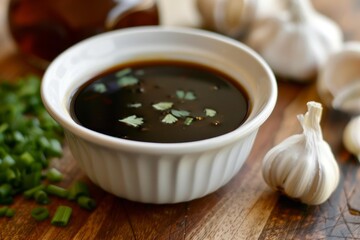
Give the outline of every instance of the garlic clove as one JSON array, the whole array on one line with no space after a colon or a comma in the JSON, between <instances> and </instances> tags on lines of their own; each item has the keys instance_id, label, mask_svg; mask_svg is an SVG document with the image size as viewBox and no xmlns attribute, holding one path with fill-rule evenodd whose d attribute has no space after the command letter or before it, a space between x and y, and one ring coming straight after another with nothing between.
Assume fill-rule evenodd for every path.
<instances>
[{"instance_id":1,"label":"garlic clove","mask_svg":"<svg viewBox=\"0 0 360 240\"><path fill-rule=\"evenodd\" d=\"M359 161L360 161L360 136L359 132L360 126L360 116L357 116L350 120L350 121L345 128L343 134L343 143L345 147L348 151L356 156Z\"/></svg>"},{"instance_id":2,"label":"garlic clove","mask_svg":"<svg viewBox=\"0 0 360 240\"><path fill-rule=\"evenodd\" d=\"M323 139L320 124L322 111L322 107L320 103L312 102L308 102L308 112L304 115L299 115L298 119L303 128L303 133L291 136L272 148L265 156L263 160L262 171L264 180L270 187L283 193L288 196L299 200L304 203L311 205L316 205L325 202L336 188L338 184L340 174L338 166L330 147Z\"/></svg>"},{"instance_id":3,"label":"garlic clove","mask_svg":"<svg viewBox=\"0 0 360 240\"><path fill-rule=\"evenodd\" d=\"M330 107L351 114L360 114L360 61L360 42L348 42L344 44L343 49L329 56L329 58L325 64L321 69L317 81L317 90L322 101Z\"/></svg>"}]
</instances>

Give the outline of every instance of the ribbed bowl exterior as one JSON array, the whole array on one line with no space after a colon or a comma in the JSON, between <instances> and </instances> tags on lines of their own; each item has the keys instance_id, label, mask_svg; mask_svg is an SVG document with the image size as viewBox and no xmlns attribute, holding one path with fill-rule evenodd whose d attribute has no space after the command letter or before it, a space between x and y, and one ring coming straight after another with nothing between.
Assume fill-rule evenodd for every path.
<instances>
[{"instance_id":1,"label":"ribbed bowl exterior","mask_svg":"<svg viewBox=\"0 0 360 240\"><path fill-rule=\"evenodd\" d=\"M215 191L227 183L239 170L248 156L251 149L257 133L256 131L237 141L220 148L200 152L184 154L183 152L176 154L143 154L136 152L119 151L89 142L65 130L65 135L73 155L81 167L93 182L105 190L117 196L135 201L147 203L174 203L188 201L204 196Z\"/></svg>"}]
</instances>

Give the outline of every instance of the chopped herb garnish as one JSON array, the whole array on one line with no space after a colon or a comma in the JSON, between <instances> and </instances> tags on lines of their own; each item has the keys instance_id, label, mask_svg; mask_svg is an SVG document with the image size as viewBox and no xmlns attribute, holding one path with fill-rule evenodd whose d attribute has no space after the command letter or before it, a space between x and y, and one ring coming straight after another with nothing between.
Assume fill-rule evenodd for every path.
<instances>
[{"instance_id":1,"label":"chopped herb garnish","mask_svg":"<svg viewBox=\"0 0 360 240\"><path fill-rule=\"evenodd\" d=\"M162 120L162 122L168 124L172 124L178 121L178 119L176 117L171 114L167 114Z\"/></svg>"},{"instance_id":2,"label":"chopped herb garnish","mask_svg":"<svg viewBox=\"0 0 360 240\"><path fill-rule=\"evenodd\" d=\"M192 125L192 123L194 119L191 117L187 117L184 122L185 125L189 126L191 123Z\"/></svg>"},{"instance_id":3,"label":"chopped herb garnish","mask_svg":"<svg viewBox=\"0 0 360 240\"><path fill-rule=\"evenodd\" d=\"M120 78L130 73L131 73L132 69L131 71L131 68L126 68L121 70L117 72L116 72L115 76L118 78Z\"/></svg>"},{"instance_id":4,"label":"chopped herb garnish","mask_svg":"<svg viewBox=\"0 0 360 240\"><path fill-rule=\"evenodd\" d=\"M191 91L188 91L186 92L182 90L177 90L176 93L177 98L183 100L195 100L196 98L195 93Z\"/></svg>"},{"instance_id":5,"label":"chopped herb garnish","mask_svg":"<svg viewBox=\"0 0 360 240\"><path fill-rule=\"evenodd\" d=\"M166 110L170 109L173 105L173 103L171 102L161 102L151 105L157 110L163 111Z\"/></svg>"},{"instance_id":6,"label":"chopped herb garnish","mask_svg":"<svg viewBox=\"0 0 360 240\"><path fill-rule=\"evenodd\" d=\"M127 107L132 108L140 108L142 105L142 103L130 103L132 104L128 104Z\"/></svg>"},{"instance_id":7,"label":"chopped herb garnish","mask_svg":"<svg viewBox=\"0 0 360 240\"><path fill-rule=\"evenodd\" d=\"M49 185L45 188L45 191L49 194L60 197L65 198L68 196L68 192L69 192L67 189L54 185L51 184Z\"/></svg>"},{"instance_id":8,"label":"chopped herb garnish","mask_svg":"<svg viewBox=\"0 0 360 240\"><path fill-rule=\"evenodd\" d=\"M5 216L9 218L12 218L15 214L15 210L11 208L8 208L6 211Z\"/></svg>"},{"instance_id":9,"label":"chopped herb garnish","mask_svg":"<svg viewBox=\"0 0 360 240\"><path fill-rule=\"evenodd\" d=\"M106 92L107 90L107 88L105 84L103 83L96 83L93 88L95 92L102 93Z\"/></svg>"},{"instance_id":10,"label":"chopped herb garnish","mask_svg":"<svg viewBox=\"0 0 360 240\"><path fill-rule=\"evenodd\" d=\"M58 182L62 180L63 176L61 172L55 168L52 168L48 170L46 174L46 178L51 182Z\"/></svg>"},{"instance_id":11,"label":"chopped herb garnish","mask_svg":"<svg viewBox=\"0 0 360 240\"><path fill-rule=\"evenodd\" d=\"M143 118L139 117L135 116L137 115L134 115L127 117L119 120L119 121L127 124L134 127L137 127L143 124Z\"/></svg>"},{"instance_id":12,"label":"chopped herb garnish","mask_svg":"<svg viewBox=\"0 0 360 240\"><path fill-rule=\"evenodd\" d=\"M88 210L93 210L96 206L96 201L93 199L86 196L80 196L77 200L77 204L78 202L79 206Z\"/></svg>"},{"instance_id":13,"label":"chopped herb garnish","mask_svg":"<svg viewBox=\"0 0 360 240\"><path fill-rule=\"evenodd\" d=\"M48 197L48 195L45 191L41 190L38 191L34 194L34 198L36 202L36 203L41 204L48 204L50 201Z\"/></svg>"},{"instance_id":14,"label":"chopped herb garnish","mask_svg":"<svg viewBox=\"0 0 360 240\"><path fill-rule=\"evenodd\" d=\"M56 226L62 226L62 227L67 225L70 219L72 212L72 208L71 208L67 206L59 206L56 211L53 218L52 217L51 224L52 224Z\"/></svg>"},{"instance_id":15,"label":"chopped herb garnish","mask_svg":"<svg viewBox=\"0 0 360 240\"><path fill-rule=\"evenodd\" d=\"M215 110L208 108L207 108L203 111L205 111L205 115L208 117L212 117L216 116L217 112Z\"/></svg>"},{"instance_id":16,"label":"chopped herb garnish","mask_svg":"<svg viewBox=\"0 0 360 240\"><path fill-rule=\"evenodd\" d=\"M48 218L49 216L49 212L47 208L43 207L36 207L38 208L34 208L31 212L31 216L37 221L42 221Z\"/></svg>"},{"instance_id":17,"label":"chopped herb garnish","mask_svg":"<svg viewBox=\"0 0 360 240\"><path fill-rule=\"evenodd\" d=\"M188 117L190 114L190 112L184 110L180 110L172 109L171 112L172 115L176 117L181 118Z\"/></svg>"},{"instance_id":18,"label":"chopped herb garnish","mask_svg":"<svg viewBox=\"0 0 360 240\"><path fill-rule=\"evenodd\" d=\"M74 200L80 197L81 196L89 196L89 190L86 184L82 182L78 181L76 181L69 189L68 199L70 200Z\"/></svg>"},{"instance_id":19,"label":"chopped herb garnish","mask_svg":"<svg viewBox=\"0 0 360 240\"><path fill-rule=\"evenodd\" d=\"M117 84L121 87L125 87L135 85L140 81L138 79L132 76L124 76L122 77L117 80Z\"/></svg>"}]
</instances>

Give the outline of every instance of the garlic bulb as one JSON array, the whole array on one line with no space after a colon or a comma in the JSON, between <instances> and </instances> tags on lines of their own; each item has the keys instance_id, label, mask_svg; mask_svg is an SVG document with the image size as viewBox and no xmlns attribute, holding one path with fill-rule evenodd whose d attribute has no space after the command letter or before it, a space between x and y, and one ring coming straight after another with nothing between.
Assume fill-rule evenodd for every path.
<instances>
[{"instance_id":1,"label":"garlic bulb","mask_svg":"<svg viewBox=\"0 0 360 240\"><path fill-rule=\"evenodd\" d=\"M340 175L338 166L330 147L323 139L320 124L322 109L321 104L316 102L307 102L308 112L304 115L299 115L298 119L301 124L303 129L303 133L291 136L270 150L264 157L262 168L263 177L267 184L274 189L282 192L288 196L299 200L304 203L311 205L316 205L325 202L336 188L338 184Z\"/></svg>"},{"instance_id":2,"label":"garlic bulb","mask_svg":"<svg viewBox=\"0 0 360 240\"><path fill-rule=\"evenodd\" d=\"M324 103L333 108L351 114L360 114L360 42L346 42L341 50L331 55L325 64L321 69L317 81L317 88L319 95Z\"/></svg>"},{"instance_id":3,"label":"garlic bulb","mask_svg":"<svg viewBox=\"0 0 360 240\"><path fill-rule=\"evenodd\" d=\"M315 11L309 0L287 0L289 4L289 8L281 14L266 17L258 20L253 26L246 41L247 44L262 55L276 74L293 80L302 82L311 80L317 73L320 66L322 66L330 54L340 49L342 45L343 36L339 27L331 20Z\"/></svg>"},{"instance_id":4,"label":"garlic bulb","mask_svg":"<svg viewBox=\"0 0 360 240\"><path fill-rule=\"evenodd\" d=\"M358 116L354 118L350 120L350 121L345 128L343 134L343 143L345 147L348 151L356 156L359 161L360 161L360 136L359 132L360 126L360 116Z\"/></svg>"},{"instance_id":5,"label":"garlic bulb","mask_svg":"<svg viewBox=\"0 0 360 240\"><path fill-rule=\"evenodd\" d=\"M197 0L197 7L199 11L200 15L203 20L205 27L223 34L227 35L231 37L238 37L242 35L247 29L249 25L255 16L255 13L257 4L257 0Z\"/></svg>"}]
</instances>

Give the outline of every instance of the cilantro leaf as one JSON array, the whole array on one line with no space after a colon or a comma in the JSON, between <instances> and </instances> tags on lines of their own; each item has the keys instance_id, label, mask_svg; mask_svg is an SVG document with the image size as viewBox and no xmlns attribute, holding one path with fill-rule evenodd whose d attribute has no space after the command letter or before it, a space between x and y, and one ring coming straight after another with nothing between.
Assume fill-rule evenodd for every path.
<instances>
[{"instance_id":1,"label":"cilantro leaf","mask_svg":"<svg viewBox=\"0 0 360 240\"><path fill-rule=\"evenodd\" d=\"M190 112L184 110L180 110L172 109L171 112L171 114L175 116L176 117L181 118L186 117L190 115Z\"/></svg>"},{"instance_id":2,"label":"cilantro leaf","mask_svg":"<svg viewBox=\"0 0 360 240\"><path fill-rule=\"evenodd\" d=\"M143 124L143 118L139 117L135 116L137 115L132 115L130 116L119 120L119 121L131 126L136 127L138 127Z\"/></svg>"},{"instance_id":3,"label":"cilantro leaf","mask_svg":"<svg viewBox=\"0 0 360 240\"><path fill-rule=\"evenodd\" d=\"M117 84L121 87L125 87L135 85L140 81L138 79L132 76L124 76L122 77L117 80Z\"/></svg>"},{"instance_id":4,"label":"cilantro leaf","mask_svg":"<svg viewBox=\"0 0 360 240\"><path fill-rule=\"evenodd\" d=\"M190 117L187 117L184 122L184 124L188 126L193 122L194 118Z\"/></svg>"},{"instance_id":5,"label":"cilantro leaf","mask_svg":"<svg viewBox=\"0 0 360 240\"><path fill-rule=\"evenodd\" d=\"M161 102L151 105L157 110L163 111L166 110L170 109L173 105L173 103L171 102Z\"/></svg>"},{"instance_id":6,"label":"cilantro leaf","mask_svg":"<svg viewBox=\"0 0 360 240\"><path fill-rule=\"evenodd\" d=\"M178 121L178 119L171 114L167 114L162 120L162 122L168 124L172 124Z\"/></svg>"},{"instance_id":7,"label":"cilantro leaf","mask_svg":"<svg viewBox=\"0 0 360 240\"><path fill-rule=\"evenodd\" d=\"M127 107L132 108L140 108L142 105L142 103L130 103L132 104L128 104Z\"/></svg>"},{"instance_id":8,"label":"cilantro leaf","mask_svg":"<svg viewBox=\"0 0 360 240\"><path fill-rule=\"evenodd\" d=\"M107 88L105 84L103 83L96 83L93 88L95 92L102 93L106 92L107 90Z\"/></svg>"},{"instance_id":9,"label":"cilantro leaf","mask_svg":"<svg viewBox=\"0 0 360 240\"><path fill-rule=\"evenodd\" d=\"M196 98L195 93L191 91L188 91L186 92L182 90L177 90L176 93L177 98L183 100L195 100Z\"/></svg>"},{"instance_id":10,"label":"cilantro leaf","mask_svg":"<svg viewBox=\"0 0 360 240\"><path fill-rule=\"evenodd\" d=\"M115 76L119 78L120 78L130 73L131 73L132 69L131 71L131 68L126 68L121 70L117 72L116 72Z\"/></svg>"},{"instance_id":11,"label":"cilantro leaf","mask_svg":"<svg viewBox=\"0 0 360 240\"><path fill-rule=\"evenodd\" d=\"M205 111L205 115L208 117L212 117L216 116L217 112L215 110L208 108L207 108L203 111Z\"/></svg>"}]
</instances>

